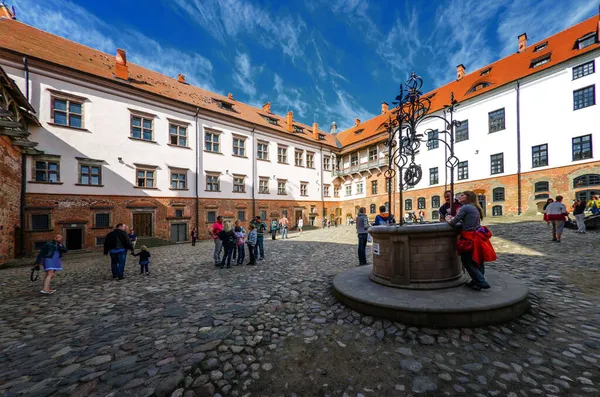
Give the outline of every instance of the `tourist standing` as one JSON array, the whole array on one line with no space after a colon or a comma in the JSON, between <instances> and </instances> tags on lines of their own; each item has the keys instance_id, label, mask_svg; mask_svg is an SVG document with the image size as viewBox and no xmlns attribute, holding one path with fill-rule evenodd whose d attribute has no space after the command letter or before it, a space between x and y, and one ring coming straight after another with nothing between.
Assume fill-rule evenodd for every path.
<instances>
[{"instance_id":1,"label":"tourist standing","mask_svg":"<svg viewBox=\"0 0 600 397\"><path fill-rule=\"evenodd\" d=\"M52 294L56 292L56 290L51 290L50 285L51 281L54 276L56 271L62 271L62 263L61 258L67 251L66 247L62 244L62 235L57 234L54 239L45 243L38 255L35 263L44 267L45 275L43 285L43 289L39 292L42 294Z\"/></svg>"},{"instance_id":2,"label":"tourist standing","mask_svg":"<svg viewBox=\"0 0 600 397\"><path fill-rule=\"evenodd\" d=\"M425 214L423 210L420 210L419 213L420 223L424 223L424 218Z\"/></svg>"},{"instance_id":3,"label":"tourist standing","mask_svg":"<svg viewBox=\"0 0 600 397\"><path fill-rule=\"evenodd\" d=\"M587 207L590 208L591 211L593 215L595 215L600 214L600 200L598 196L596 195L594 195L591 200L587 203Z\"/></svg>"},{"instance_id":4,"label":"tourist standing","mask_svg":"<svg viewBox=\"0 0 600 397\"><path fill-rule=\"evenodd\" d=\"M289 221L285 215L281 218L280 223L281 231L282 235L281 239L284 240L284 239L288 239L288 233Z\"/></svg>"},{"instance_id":5,"label":"tourist standing","mask_svg":"<svg viewBox=\"0 0 600 397\"><path fill-rule=\"evenodd\" d=\"M379 214L375 217L374 226L383 225L389 225L394 223L394 219L392 215L387 212L387 207L385 206L380 206L379 209Z\"/></svg>"},{"instance_id":6,"label":"tourist standing","mask_svg":"<svg viewBox=\"0 0 600 397\"><path fill-rule=\"evenodd\" d=\"M584 234L586 233L585 216L584 212L588 204L583 200L576 200L573 207L573 215L575 216L578 228L578 233Z\"/></svg>"},{"instance_id":7,"label":"tourist standing","mask_svg":"<svg viewBox=\"0 0 600 397\"><path fill-rule=\"evenodd\" d=\"M496 255L490 241L492 234L486 227L482 227L480 223L483 218L483 210L477 200L477 195L471 191L465 191L460 195L459 200L462 206L455 217L447 215L446 220L451 226L455 227L460 221L461 225L461 233L460 238L457 243L457 250L461 257L461 262L469 274L472 280L466 285L476 290L487 289L491 288L484 276L485 272L485 261L496 261Z\"/></svg>"},{"instance_id":8,"label":"tourist standing","mask_svg":"<svg viewBox=\"0 0 600 397\"><path fill-rule=\"evenodd\" d=\"M327 220L327 228L330 228L331 226L331 220Z\"/></svg>"},{"instance_id":9,"label":"tourist standing","mask_svg":"<svg viewBox=\"0 0 600 397\"><path fill-rule=\"evenodd\" d=\"M250 223L249 228L249 232L247 237L247 241L249 253L250 260L248 264L246 264L252 266L256 265L256 259L255 252L257 241L257 232L255 227L253 223Z\"/></svg>"},{"instance_id":10,"label":"tourist standing","mask_svg":"<svg viewBox=\"0 0 600 397\"><path fill-rule=\"evenodd\" d=\"M240 226L240 221L238 220L235 222L234 233L236 240L237 260L236 265L242 265L245 258L245 247L244 249L245 244L246 232L244 228Z\"/></svg>"},{"instance_id":11,"label":"tourist standing","mask_svg":"<svg viewBox=\"0 0 600 397\"><path fill-rule=\"evenodd\" d=\"M303 218L300 218L298 221L298 225L297 225L299 232L300 236L302 234L303 228Z\"/></svg>"},{"instance_id":12,"label":"tourist standing","mask_svg":"<svg viewBox=\"0 0 600 397\"><path fill-rule=\"evenodd\" d=\"M452 190L448 190L444 192L444 198L445 202L439 209L440 221L445 221L447 215L454 217L458 212L461 206L460 202L452 197Z\"/></svg>"},{"instance_id":13,"label":"tourist standing","mask_svg":"<svg viewBox=\"0 0 600 397\"><path fill-rule=\"evenodd\" d=\"M106 235L104 245L104 255L110 255L111 261L111 269L113 278L120 280L124 280L124 273L127 251L133 251L133 247L131 243L128 235L126 232L127 226L120 223L116 225L115 229Z\"/></svg>"},{"instance_id":14,"label":"tourist standing","mask_svg":"<svg viewBox=\"0 0 600 397\"><path fill-rule=\"evenodd\" d=\"M358 252L359 266L363 266L368 264L366 257L366 247L368 240L368 235L369 221L366 215L366 209L363 207L361 207L357 216L356 222L356 226L358 238Z\"/></svg>"},{"instance_id":15,"label":"tourist standing","mask_svg":"<svg viewBox=\"0 0 600 397\"><path fill-rule=\"evenodd\" d=\"M236 239L235 234L229 223L219 232L219 238L223 244L224 253L223 257L220 263L221 270L226 265L227 268L231 268L231 261L233 252L236 247Z\"/></svg>"},{"instance_id":16,"label":"tourist standing","mask_svg":"<svg viewBox=\"0 0 600 397\"><path fill-rule=\"evenodd\" d=\"M128 234L132 247L132 249L135 249L136 244L137 240L137 235L134 229L131 229L131 230ZM126 226L125 227L126 229Z\"/></svg>"},{"instance_id":17,"label":"tourist standing","mask_svg":"<svg viewBox=\"0 0 600 397\"><path fill-rule=\"evenodd\" d=\"M272 240L276 240L276 236L279 226L278 220L274 219L271 221L270 230L270 231L272 238Z\"/></svg>"},{"instance_id":18,"label":"tourist standing","mask_svg":"<svg viewBox=\"0 0 600 397\"><path fill-rule=\"evenodd\" d=\"M256 216L253 222L256 231L257 237L255 246L254 256L260 260L264 260L264 233L268 228L265 222L263 222L260 216Z\"/></svg>"},{"instance_id":19,"label":"tourist standing","mask_svg":"<svg viewBox=\"0 0 600 397\"><path fill-rule=\"evenodd\" d=\"M213 258L215 266L219 266L221 262L220 252L223 246L220 238L219 237L219 233L223 230L224 226L223 221L223 217L218 215L217 221L213 224L209 230L209 232L214 241L214 247Z\"/></svg>"},{"instance_id":20,"label":"tourist standing","mask_svg":"<svg viewBox=\"0 0 600 397\"><path fill-rule=\"evenodd\" d=\"M568 214L566 206L562 203L563 197L559 195L556 198L554 202L550 203L546 209L547 218L553 225L553 236L552 241L561 242L561 236L565 225L565 221Z\"/></svg>"},{"instance_id":21,"label":"tourist standing","mask_svg":"<svg viewBox=\"0 0 600 397\"><path fill-rule=\"evenodd\" d=\"M145 274L145 275L149 275L149 266L151 254L150 253L147 249L147 245L142 245L140 250L137 254L132 251L132 255L141 258L139 259L140 271L140 275Z\"/></svg>"},{"instance_id":22,"label":"tourist standing","mask_svg":"<svg viewBox=\"0 0 600 397\"><path fill-rule=\"evenodd\" d=\"M198 238L198 231L196 227L194 227L191 232L192 246L196 246L195 245Z\"/></svg>"}]
</instances>

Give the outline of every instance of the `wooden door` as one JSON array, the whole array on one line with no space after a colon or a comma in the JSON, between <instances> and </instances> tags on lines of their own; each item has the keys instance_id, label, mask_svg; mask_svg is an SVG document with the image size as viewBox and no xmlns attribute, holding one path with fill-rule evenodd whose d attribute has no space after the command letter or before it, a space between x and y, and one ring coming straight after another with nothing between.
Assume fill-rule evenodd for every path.
<instances>
[{"instance_id":1,"label":"wooden door","mask_svg":"<svg viewBox=\"0 0 600 397\"><path fill-rule=\"evenodd\" d=\"M152 213L133 213L133 227L135 230L138 237L152 237Z\"/></svg>"}]
</instances>

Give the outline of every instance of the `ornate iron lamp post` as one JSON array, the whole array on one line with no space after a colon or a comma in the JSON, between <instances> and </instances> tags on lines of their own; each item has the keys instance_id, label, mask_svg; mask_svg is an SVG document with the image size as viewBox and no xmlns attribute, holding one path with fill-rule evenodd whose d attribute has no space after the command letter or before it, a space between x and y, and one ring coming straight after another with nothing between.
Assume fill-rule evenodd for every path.
<instances>
[{"instance_id":1,"label":"ornate iron lamp post","mask_svg":"<svg viewBox=\"0 0 600 397\"><path fill-rule=\"evenodd\" d=\"M454 200L454 170L458 164L459 160L454 154L454 133L455 127L460 126L460 122L454 120L454 114L457 103L452 92L449 105L445 106L441 114L429 114L431 107L431 96L423 98L421 90L424 80L413 72L408 80L400 85L400 91L394 102L395 108L390 113L389 121L384 125L388 133L388 138L384 143L388 148L388 168L385 173L386 181L388 185L388 201L392 207L392 184L396 175L398 178L400 219L397 223L402 225L404 221L403 193L406 189L414 186L421 181L423 174L422 167L414 161L422 143L426 143L427 149L442 142L450 152L445 161L446 167L450 169L450 189ZM417 133L417 129L424 121L438 119L443 122L443 130L428 128L422 133Z\"/></svg>"}]
</instances>

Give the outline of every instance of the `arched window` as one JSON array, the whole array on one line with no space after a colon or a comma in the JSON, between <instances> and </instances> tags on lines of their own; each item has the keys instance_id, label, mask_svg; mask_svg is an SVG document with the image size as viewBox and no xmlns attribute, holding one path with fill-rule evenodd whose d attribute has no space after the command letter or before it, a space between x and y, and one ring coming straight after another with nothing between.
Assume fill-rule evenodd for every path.
<instances>
[{"instance_id":1,"label":"arched window","mask_svg":"<svg viewBox=\"0 0 600 397\"><path fill-rule=\"evenodd\" d=\"M426 199L423 197L419 198L418 199L418 209L425 209L426 207Z\"/></svg>"},{"instance_id":2,"label":"arched window","mask_svg":"<svg viewBox=\"0 0 600 397\"><path fill-rule=\"evenodd\" d=\"M492 216L502 216L502 206L498 205L492 207Z\"/></svg>"},{"instance_id":3,"label":"arched window","mask_svg":"<svg viewBox=\"0 0 600 397\"><path fill-rule=\"evenodd\" d=\"M410 199L406 199L405 202L405 210L412 210L412 200Z\"/></svg>"},{"instance_id":4,"label":"arched window","mask_svg":"<svg viewBox=\"0 0 600 397\"><path fill-rule=\"evenodd\" d=\"M573 188L578 188L590 186L600 186L600 174L587 174L576 178L573 181Z\"/></svg>"},{"instance_id":5,"label":"arched window","mask_svg":"<svg viewBox=\"0 0 600 397\"><path fill-rule=\"evenodd\" d=\"M370 207L370 214L375 214L376 212L376 206L375 204L371 204Z\"/></svg>"},{"instance_id":6,"label":"arched window","mask_svg":"<svg viewBox=\"0 0 600 397\"><path fill-rule=\"evenodd\" d=\"M539 192L549 192L549 182L545 181L540 181L542 182L536 182L534 186L534 190L536 193Z\"/></svg>"},{"instance_id":7,"label":"arched window","mask_svg":"<svg viewBox=\"0 0 600 397\"><path fill-rule=\"evenodd\" d=\"M439 214L438 210L434 210L433 212L432 210L432 220L436 221L439 220Z\"/></svg>"},{"instance_id":8,"label":"arched window","mask_svg":"<svg viewBox=\"0 0 600 397\"><path fill-rule=\"evenodd\" d=\"M593 196L600 196L600 189L595 189L597 190L585 190L577 192L576 195L577 200L583 201L587 202L592 199Z\"/></svg>"},{"instance_id":9,"label":"arched window","mask_svg":"<svg viewBox=\"0 0 600 397\"><path fill-rule=\"evenodd\" d=\"M493 199L494 202L505 201L505 189L502 187L497 187L499 188L494 188L492 193Z\"/></svg>"},{"instance_id":10,"label":"arched window","mask_svg":"<svg viewBox=\"0 0 600 397\"><path fill-rule=\"evenodd\" d=\"M432 208L439 208L440 206L440 196L435 195L437 196L432 196L431 200L432 206Z\"/></svg>"}]
</instances>

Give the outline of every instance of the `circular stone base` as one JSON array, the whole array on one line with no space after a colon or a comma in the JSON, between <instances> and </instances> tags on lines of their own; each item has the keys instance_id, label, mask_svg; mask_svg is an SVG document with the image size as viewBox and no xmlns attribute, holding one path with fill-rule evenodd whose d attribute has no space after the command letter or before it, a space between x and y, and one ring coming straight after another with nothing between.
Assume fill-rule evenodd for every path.
<instances>
[{"instance_id":1,"label":"circular stone base","mask_svg":"<svg viewBox=\"0 0 600 397\"><path fill-rule=\"evenodd\" d=\"M508 275L487 269L485 275L492 288L480 291L475 291L465 286L435 290L414 290L386 287L370 280L369 276L373 266L360 266L338 274L333 281L334 293L339 301L354 310L368 315L385 318L407 324L432 327L472 327L507 322L521 315L530 306L527 297L529 292L525 284Z\"/></svg>"}]
</instances>

